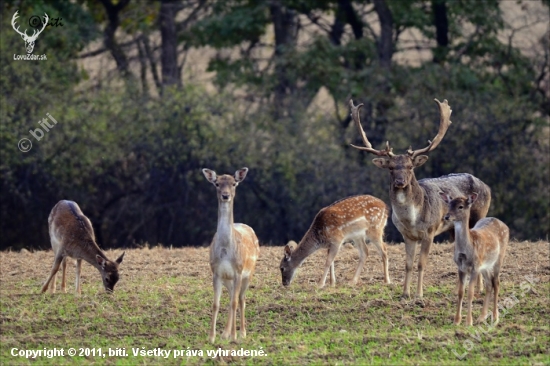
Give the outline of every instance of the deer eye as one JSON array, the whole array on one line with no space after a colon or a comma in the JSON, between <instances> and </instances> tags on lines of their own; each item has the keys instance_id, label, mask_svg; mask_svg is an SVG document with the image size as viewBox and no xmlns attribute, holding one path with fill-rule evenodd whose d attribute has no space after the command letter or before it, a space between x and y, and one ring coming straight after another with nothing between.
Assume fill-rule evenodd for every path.
<instances>
[{"instance_id":1,"label":"deer eye","mask_svg":"<svg viewBox=\"0 0 550 366\"><path fill-rule=\"evenodd\" d=\"M462 209L465 207L461 205L457 208Z\"/></svg>"},{"instance_id":2,"label":"deer eye","mask_svg":"<svg viewBox=\"0 0 550 366\"><path fill-rule=\"evenodd\" d=\"M217 187L219 187L219 183L215 183L213 184Z\"/></svg>"},{"instance_id":3,"label":"deer eye","mask_svg":"<svg viewBox=\"0 0 550 366\"><path fill-rule=\"evenodd\" d=\"M233 183L233 187L236 187L237 185L237 183Z\"/></svg>"}]
</instances>

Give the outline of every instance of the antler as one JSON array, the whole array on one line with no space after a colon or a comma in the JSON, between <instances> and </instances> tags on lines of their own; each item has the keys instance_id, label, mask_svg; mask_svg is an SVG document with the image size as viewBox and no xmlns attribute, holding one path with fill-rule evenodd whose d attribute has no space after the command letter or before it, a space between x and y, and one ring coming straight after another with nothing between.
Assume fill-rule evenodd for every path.
<instances>
[{"instance_id":1,"label":"antler","mask_svg":"<svg viewBox=\"0 0 550 366\"><path fill-rule=\"evenodd\" d=\"M16 19L20 16L16 15L18 14L18 11L16 11L13 16L12 18L12 22L11 23L14 30L22 36L24 37L28 37L25 30L25 33L23 33L19 31L19 27L16 28Z\"/></svg>"},{"instance_id":2,"label":"antler","mask_svg":"<svg viewBox=\"0 0 550 366\"><path fill-rule=\"evenodd\" d=\"M413 159L417 156L421 154L426 153L435 149L439 144L445 135L448 129L451 124L450 118L452 111L446 99L441 103L438 99L434 99L437 104L438 104L440 112L440 121L439 130L433 141L428 140L428 146L422 149L412 151L411 146L407 152L409 156Z\"/></svg>"},{"instance_id":3,"label":"antler","mask_svg":"<svg viewBox=\"0 0 550 366\"><path fill-rule=\"evenodd\" d=\"M359 113L359 109L364 105L362 103L356 106L354 105L351 99L349 103L351 110L351 116L357 127L361 135L365 147L362 147L351 144L351 146L360 150L366 151L379 156L386 156L393 157L394 155L392 151L393 149L389 147L389 142L386 142L386 150L377 150L373 148L366 135L364 131L360 122Z\"/></svg>"},{"instance_id":4,"label":"antler","mask_svg":"<svg viewBox=\"0 0 550 366\"><path fill-rule=\"evenodd\" d=\"M37 32L37 30L33 30L33 32L32 36L28 36L26 32L26 29L24 33L20 31L19 30L19 25L16 29L16 20L19 16L17 15L18 11L15 12L12 18L12 23L11 23L14 30L22 36L26 40L30 42L34 41L43 30L44 30L48 23L49 19L48 15L45 12L45 21L43 22L43 26L41 30Z\"/></svg>"}]
</instances>

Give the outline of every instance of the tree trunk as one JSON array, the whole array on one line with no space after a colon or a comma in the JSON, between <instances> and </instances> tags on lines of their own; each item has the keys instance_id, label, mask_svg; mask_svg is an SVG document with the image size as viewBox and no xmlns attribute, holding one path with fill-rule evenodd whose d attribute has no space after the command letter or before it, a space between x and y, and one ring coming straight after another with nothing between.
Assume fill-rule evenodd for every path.
<instances>
[{"instance_id":1,"label":"tree trunk","mask_svg":"<svg viewBox=\"0 0 550 366\"><path fill-rule=\"evenodd\" d=\"M100 0L106 11L108 23L104 31L104 42L105 46L111 53L122 76L126 78L131 76L128 61L126 56L117 42L115 37L115 33L120 23L119 16L120 11L129 4L129 0L122 0L115 5L109 0Z\"/></svg>"},{"instance_id":2,"label":"tree trunk","mask_svg":"<svg viewBox=\"0 0 550 366\"><path fill-rule=\"evenodd\" d=\"M286 71L286 67L282 64L281 60L283 60L286 53L295 46L297 34L297 13L293 10L284 8L281 3L278 1L270 4L270 12L274 26L275 40L275 75L278 80L274 89L274 114L275 118L279 118L285 114L285 110L288 108L287 103L288 97L292 94L296 87L295 80L291 80Z\"/></svg>"},{"instance_id":3,"label":"tree trunk","mask_svg":"<svg viewBox=\"0 0 550 366\"><path fill-rule=\"evenodd\" d=\"M393 52L393 19L392 14L385 0L373 0L375 10L379 18L381 27L381 34L377 44L380 65L385 69L389 69L391 67L391 63Z\"/></svg>"},{"instance_id":4,"label":"tree trunk","mask_svg":"<svg viewBox=\"0 0 550 366\"><path fill-rule=\"evenodd\" d=\"M448 50L449 41L448 34L448 29L449 27L448 22L446 2L445 0L433 0L432 4L433 22L436 29L436 35L437 47L434 51L433 62L436 63L440 63L444 61L446 57Z\"/></svg>"},{"instance_id":5,"label":"tree trunk","mask_svg":"<svg viewBox=\"0 0 550 366\"><path fill-rule=\"evenodd\" d=\"M163 89L168 86L175 85L180 86L182 85L180 71L178 67L177 56L177 36L175 18L180 6L181 5L172 1L162 0L159 15L159 24L162 42L161 47L161 57L162 83Z\"/></svg>"}]
</instances>

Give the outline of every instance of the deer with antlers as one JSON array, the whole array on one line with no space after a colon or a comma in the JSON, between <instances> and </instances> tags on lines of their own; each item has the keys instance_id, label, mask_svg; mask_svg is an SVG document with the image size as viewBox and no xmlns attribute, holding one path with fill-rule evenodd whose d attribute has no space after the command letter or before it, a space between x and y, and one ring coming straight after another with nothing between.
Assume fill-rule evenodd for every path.
<instances>
[{"instance_id":1,"label":"deer with antlers","mask_svg":"<svg viewBox=\"0 0 550 366\"><path fill-rule=\"evenodd\" d=\"M444 232L455 233L452 223L442 220L447 211L446 204L439 198L439 192L443 192L453 197L464 196L477 192L478 198L472 207L469 222L469 227L473 227L476 222L487 215L490 206L491 196L490 188L478 178L466 173L452 174L436 178L428 178L417 181L413 169L422 165L428 160L428 156L424 155L437 147L445 135L451 123L450 118L452 111L447 101L441 102L435 99L439 108L440 116L439 130L433 141L429 141L425 148L413 150L411 146L405 154L395 155L388 141L384 150L377 150L372 147L361 125L359 111L363 104L355 106L350 99L351 116L356 125L364 143L364 147L351 145L355 148L379 156L372 161L378 168L390 170L390 198L392 209L392 221L403 236L405 242L406 256L406 271L402 298L410 298L410 284L414 257L417 243L421 244L420 255L418 266L418 282L416 295L420 300L423 296L423 280L429 252L435 236Z\"/></svg>"},{"instance_id":2,"label":"deer with antlers","mask_svg":"<svg viewBox=\"0 0 550 366\"><path fill-rule=\"evenodd\" d=\"M13 15L11 24L14 30L19 34L20 34L24 41L27 53L32 53L34 48L35 42L38 36L46 27L48 23L49 19L48 15L45 12L45 18L42 25L42 29L38 30L33 30L32 36L28 36L26 28L24 32L19 31L19 25L16 29L16 20L19 16L18 15L18 10Z\"/></svg>"}]
</instances>

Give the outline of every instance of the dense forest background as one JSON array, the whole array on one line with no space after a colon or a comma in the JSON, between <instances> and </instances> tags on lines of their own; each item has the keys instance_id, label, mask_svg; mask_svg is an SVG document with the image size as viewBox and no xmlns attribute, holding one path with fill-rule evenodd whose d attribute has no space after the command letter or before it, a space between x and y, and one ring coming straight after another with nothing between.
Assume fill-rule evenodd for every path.
<instances>
[{"instance_id":1,"label":"dense forest background","mask_svg":"<svg viewBox=\"0 0 550 366\"><path fill-rule=\"evenodd\" d=\"M227 174L245 166L251 170L236 192L235 219L253 226L262 244L280 244L301 238L319 209L335 201L354 194L371 194L389 203L389 175L371 164L373 156L349 147L362 142L349 117L348 100L366 104L362 111L363 126L375 148L381 148L387 139L399 154L409 147L422 148L438 129L438 111L433 99L448 99L453 111L451 128L425 165L415 170L418 179L458 172L470 172L491 186L493 197L490 213L509 225L514 239L547 239L550 232L550 200L549 1L405 0L181 0L177 1L79 0L74 1L3 1L0 28L0 114L1 228L0 249L48 248L47 216L59 199L74 199L94 224L99 244L104 248L140 246L144 243L180 246L209 244L216 228L217 202L214 189L204 178L200 169L206 167ZM16 61L14 55L26 54L24 42L10 24L16 10L19 15L16 25L32 34L31 17L48 14L51 23L37 38L33 54L48 56L44 61ZM402 238L389 221L387 241L401 242ZM58 122L47 132L40 123L48 114ZM23 153L17 146L22 137L32 142L32 150ZM41 128L45 135L38 141L28 131Z\"/></svg>"}]
</instances>

